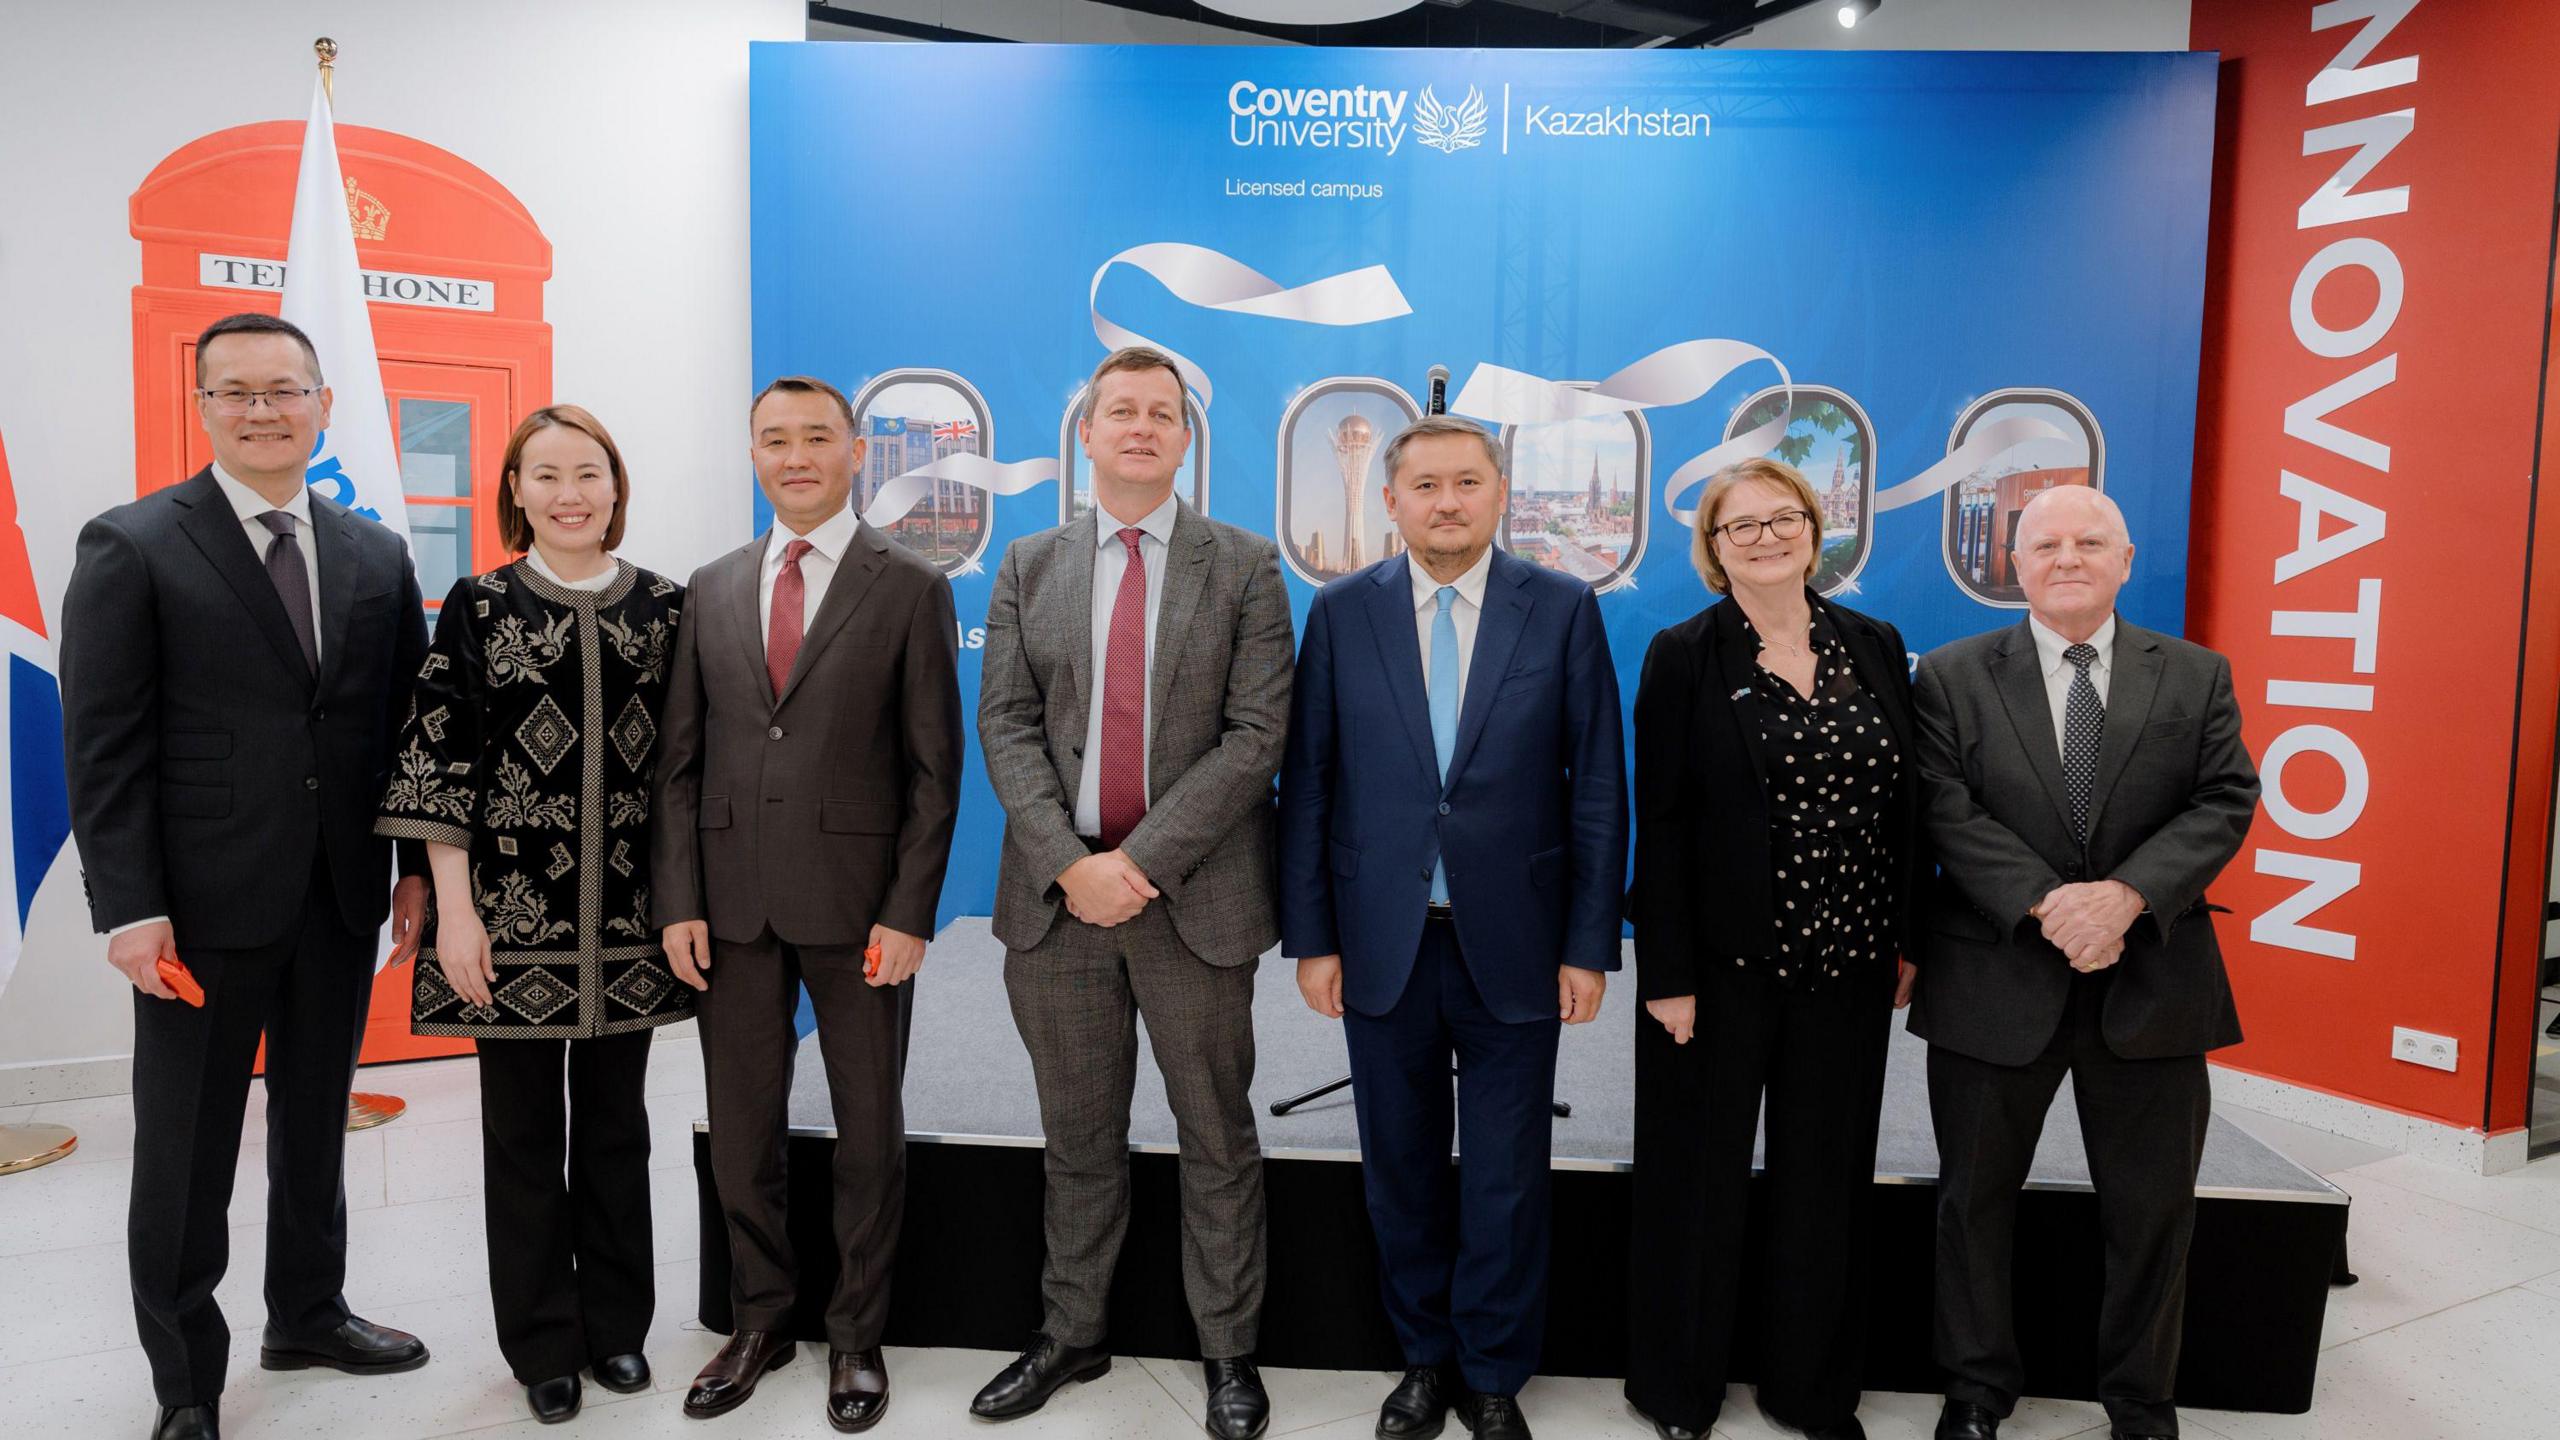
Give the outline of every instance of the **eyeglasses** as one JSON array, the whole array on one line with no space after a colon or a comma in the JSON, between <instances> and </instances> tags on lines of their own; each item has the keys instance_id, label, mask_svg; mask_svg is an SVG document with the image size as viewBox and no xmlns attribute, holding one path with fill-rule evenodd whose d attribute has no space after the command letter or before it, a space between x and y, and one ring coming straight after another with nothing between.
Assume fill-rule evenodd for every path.
<instances>
[{"instance_id":1,"label":"eyeglasses","mask_svg":"<svg viewBox=\"0 0 2560 1440\"><path fill-rule=\"evenodd\" d=\"M244 416L262 401L281 413L301 409L318 393L318 387L285 387L265 390L224 389L220 390L199 389L195 393L212 404L217 413L229 416Z\"/></svg>"},{"instance_id":2,"label":"eyeglasses","mask_svg":"<svg viewBox=\"0 0 2560 1440\"><path fill-rule=\"evenodd\" d=\"M1790 510L1770 517L1766 520L1742 519L1717 527L1717 533L1723 534L1732 545L1745 546L1757 543L1764 528L1781 540L1791 540L1801 535L1812 516L1804 510Z\"/></svg>"}]
</instances>

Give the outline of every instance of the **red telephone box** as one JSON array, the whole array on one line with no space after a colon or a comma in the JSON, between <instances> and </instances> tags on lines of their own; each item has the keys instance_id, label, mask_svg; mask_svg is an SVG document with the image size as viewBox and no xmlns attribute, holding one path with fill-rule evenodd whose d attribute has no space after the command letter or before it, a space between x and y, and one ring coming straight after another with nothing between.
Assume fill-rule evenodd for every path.
<instances>
[{"instance_id":1,"label":"red telephone box","mask_svg":"<svg viewBox=\"0 0 2560 1440\"><path fill-rule=\"evenodd\" d=\"M483 170L438 147L392 132L341 124L335 131L406 495L415 562L431 617L454 580L509 560L485 501L514 425L552 398L552 336L542 311L552 248L525 206ZM130 230L142 249L142 283L132 291L137 494L180 482L211 460L210 447L191 405L195 337L215 318L242 310L278 311L304 127L295 119L234 127L203 136L165 157L129 198ZM378 978L362 1059L367 1062L467 1052L470 1043L408 1035L410 972L405 965Z\"/></svg>"}]
</instances>

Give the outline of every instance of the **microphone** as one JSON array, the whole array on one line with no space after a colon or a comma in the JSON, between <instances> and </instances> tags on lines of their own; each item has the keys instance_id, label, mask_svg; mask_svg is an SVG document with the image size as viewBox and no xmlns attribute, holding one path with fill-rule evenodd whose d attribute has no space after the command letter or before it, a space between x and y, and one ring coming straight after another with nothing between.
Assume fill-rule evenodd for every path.
<instances>
[{"instance_id":1,"label":"microphone","mask_svg":"<svg viewBox=\"0 0 2560 1440\"><path fill-rule=\"evenodd\" d=\"M1425 415L1445 415L1447 407L1447 388L1450 372L1446 366L1435 364L1427 372L1428 392Z\"/></svg>"}]
</instances>

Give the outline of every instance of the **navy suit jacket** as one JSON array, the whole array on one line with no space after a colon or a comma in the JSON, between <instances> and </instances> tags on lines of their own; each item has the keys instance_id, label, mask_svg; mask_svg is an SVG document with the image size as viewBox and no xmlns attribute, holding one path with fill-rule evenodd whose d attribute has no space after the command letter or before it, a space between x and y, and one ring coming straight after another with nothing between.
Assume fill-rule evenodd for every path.
<instances>
[{"instance_id":1,"label":"navy suit jacket","mask_svg":"<svg viewBox=\"0 0 2560 1440\"><path fill-rule=\"evenodd\" d=\"M1629 830L1617 678L1593 592L1584 582L1495 550L1483 600L1446 784L1439 776L1407 557L1399 554L1325 586L1308 611L1280 788L1280 858L1283 952L1293 958L1341 954L1345 1006L1383 1016L1401 997L1419 948L1434 860L1444 857L1461 952L1489 1011L1509 1024L1556 1017L1558 965L1610 972L1620 967L1620 900Z\"/></svg>"}]
</instances>

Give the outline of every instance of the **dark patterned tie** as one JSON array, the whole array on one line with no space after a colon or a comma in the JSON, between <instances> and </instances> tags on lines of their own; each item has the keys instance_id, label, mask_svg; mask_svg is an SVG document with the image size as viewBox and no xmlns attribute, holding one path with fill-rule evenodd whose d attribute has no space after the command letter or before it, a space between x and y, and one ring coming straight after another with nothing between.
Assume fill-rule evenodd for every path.
<instances>
[{"instance_id":1,"label":"dark patterned tie","mask_svg":"<svg viewBox=\"0 0 2560 1440\"><path fill-rule=\"evenodd\" d=\"M2096 777L2103 722L2104 710L2089 671L2098 654L2092 645L2081 643L2067 647L2064 658L2076 668L2066 700L2062 751L2066 784L2076 835L2083 845L2087 841L2089 809Z\"/></svg>"},{"instance_id":2,"label":"dark patterned tie","mask_svg":"<svg viewBox=\"0 0 2560 1440\"><path fill-rule=\"evenodd\" d=\"M1117 849L1146 813L1144 716L1147 696L1146 639L1146 573L1140 541L1145 532L1132 526L1116 532L1129 553L1111 611L1106 649L1099 782L1100 837L1106 848Z\"/></svg>"},{"instance_id":3,"label":"dark patterned tie","mask_svg":"<svg viewBox=\"0 0 2560 1440\"><path fill-rule=\"evenodd\" d=\"M264 558L264 567L282 602L310 674L317 675L316 635L308 573L301 549L294 537L297 519L284 510L271 510L256 517L273 535Z\"/></svg>"},{"instance_id":4,"label":"dark patterned tie","mask_svg":"<svg viewBox=\"0 0 2560 1440\"><path fill-rule=\"evenodd\" d=\"M776 578L768 621L767 666L774 695L778 700L787 683L804 638L806 589L800 561L814 547L806 540L794 539L785 546L783 564Z\"/></svg>"}]
</instances>

